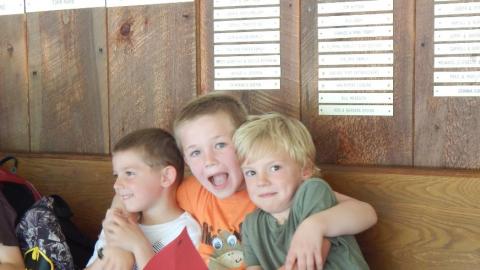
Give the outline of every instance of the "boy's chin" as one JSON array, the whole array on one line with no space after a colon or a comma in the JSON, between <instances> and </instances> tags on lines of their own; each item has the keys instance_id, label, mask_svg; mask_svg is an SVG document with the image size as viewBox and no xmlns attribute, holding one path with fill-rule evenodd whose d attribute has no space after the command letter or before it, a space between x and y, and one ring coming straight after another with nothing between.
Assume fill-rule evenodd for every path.
<instances>
[{"instance_id":1,"label":"boy's chin","mask_svg":"<svg viewBox=\"0 0 480 270\"><path fill-rule=\"evenodd\" d=\"M231 196L235 193L235 190L232 189L227 187L228 188L220 189L211 188L210 191L213 195L219 199L223 199L227 198Z\"/></svg>"}]
</instances>

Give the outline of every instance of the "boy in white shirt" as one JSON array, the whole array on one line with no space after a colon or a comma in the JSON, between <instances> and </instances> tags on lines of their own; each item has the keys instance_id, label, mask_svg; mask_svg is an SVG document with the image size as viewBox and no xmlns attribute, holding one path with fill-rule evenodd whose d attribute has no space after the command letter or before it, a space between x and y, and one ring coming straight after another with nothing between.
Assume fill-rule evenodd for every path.
<instances>
[{"instance_id":1,"label":"boy in white shirt","mask_svg":"<svg viewBox=\"0 0 480 270\"><path fill-rule=\"evenodd\" d=\"M122 201L126 211L139 214L138 218L134 215L126 215L124 211L119 209L111 209L107 211L106 218L103 223L103 230L95 246L95 251L88 263L86 269L102 269L114 266L115 260L103 258L108 249L119 248L130 252L134 255L135 264L138 269L143 269L154 254L178 236L185 227L194 245L198 246L201 234L200 226L191 216L180 208L176 201L176 189L183 178L184 164L183 158L176 145L174 138L167 132L158 128L137 130L123 137L114 147L112 161L115 180L114 188L117 195Z\"/></svg>"}]
</instances>

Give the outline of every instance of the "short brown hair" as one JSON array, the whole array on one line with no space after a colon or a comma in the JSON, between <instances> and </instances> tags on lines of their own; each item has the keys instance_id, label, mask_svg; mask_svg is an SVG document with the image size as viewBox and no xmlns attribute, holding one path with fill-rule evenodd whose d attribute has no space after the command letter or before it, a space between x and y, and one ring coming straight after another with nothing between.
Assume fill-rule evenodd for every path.
<instances>
[{"instance_id":1,"label":"short brown hair","mask_svg":"<svg viewBox=\"0 0 480 270\"><path fill-rule=\"evenodd\" d=\"M174 122L174 135L177 140L177 144L180 148L181 145L178 134L178 129L183 123L197 118L198 117L206 115L212 115L218 113L224 113L229 117L234 127L237 128L247 120L248 114L244 105L237 99L229 95L211 92L213 93L210 93L196 98L187 103L177 115Z\"/></svg>"},{"instance_id":2,"label":"short brown hair","mask_svg":"<svg viewBox=\"0 0 480 270\"><path fill-rule=\"evenodd\" d=\"M168 132L159 128L148 128L134 131L121 138L115 145L113 149L113 153L129 150L134 150L139 151L139 153L146 164L151 167L160 166L164 167L167 166L173 166L177 172L176 182L180 182L184 176L184 162L183 157L176 145L174 137Z\"/></svg>"},{"instance_id":3,"label":"short brown hair","mask_svg":"<svg viewBox=\"0 0 480 270\"><path fill-rule=\"evenodd\" d=\"M315 171L315 158L316 150L311 135L305 126L299 120L276 113L269 113L263 115L250 117L252 118L236 130L233 139L239 160L243 162L247 159L256 159L267 153L274 153L277 151L284 151L298 164L302 167L311 166Z\"/></svg>"}]
</instances>

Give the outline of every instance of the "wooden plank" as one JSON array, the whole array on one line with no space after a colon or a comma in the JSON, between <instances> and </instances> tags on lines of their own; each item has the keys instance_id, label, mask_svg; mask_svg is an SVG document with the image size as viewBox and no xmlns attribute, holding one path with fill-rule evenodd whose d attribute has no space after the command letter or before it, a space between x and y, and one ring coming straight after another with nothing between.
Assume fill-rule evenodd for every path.
<instances>
[{"instance_id":1,"label":"wooden plank","mask_svg":"<svg viewBox=\"0 0 480 270\"><path fill-rule=\"evenodd\" d=\"M369 203L376 209L379 219L377 225L356 237L371 269L475 269L480 263L480 202L480 173L476 171L453 172L445 170L434 171L410 169L347 168L334 166L322 167L323 176L335 190Z\"/></svg>"},{"instance_id":2,"label":"wooden plank","mask_svg":"<svg viewBox=\"0 0 480 270\"><path fill-rule=\"evenodd\" d=\"M281 67L280 90L230 91L222 91L225 93L233 95L242 100L251 114L257 114L274 111L280 112L300 119L300 71L299 46L300 0L280 0L280 49ZM200 85L199 94L204 94L213 91L213 70L213 0L208 0L204 1L199 1L199 15L200 59Z\"/></svg>"},{"instance_id":3,"label":"wooden plank","mask_svg":"<svg viewBox=\"0 0 480 270\"><path fill-rule=\"evenodd\" d=\"M414 7L414 0L394 1L394 93L394 113L393 117L365 116L318 116L318 87L317 83L318 73L318 59L316 51L316 32L317 0L302 1L303 8L302 17L302 105L302 119L307 125L311 131L318 151L317 158L318 163L349 164L402 165L412 165L413 148L413 118L412 109L414 56L412 52L414 48Z\"/></svg>"},{"instance_id":4,"label":"wooden plank","mask_svg":"<svg viewBox=\"0 0 480 270\"><path fill-rule=\"evenodd\" d=\"M105 8L53 11L27 14L30 95L31 129L31 139L32 151L53 152L99 153L108 153L109 149L108 140L109 133L108 122L106 62Z\"/></svg>"},{"instance_id":5,"label":"wooden plank","mask_svg":"<svg viewBox=\"0 0 480 270\"><path fill-rule=\"evenodd\" d=\"M27 72L26 33L25 14L17 15L0 16L0 24L3 28L0 32L0 91L1 95L0 102L0 121L1 125L0 132L0 149L11 151L30 151L29 141L28 112L28 89Z\"/></svg>"},{"instance_id":6,"label":"wooden plank","mask_svg":"<svg viewBox=\"0 0 480 270\"><path fill-rule=\"evenodd\" d=\"M113 197L113 181L110 157L77 156L55 155L22 155L16 154L19 160L18 174L31 182L39 191L43 195L59 194L69 204L74 215L72 220L80 229L93 239L96 239L101 228L101 223L105 215L107 209L110 205Z\"/></svg>"},{"instance_id":7,"label":"wooden plank","mask_svg":"<svg viewBox=\"0 0 480 270\"><path fill-rule=\"evenodd\" d=\"M110 85L110 109L111 143L113 144L121 137L131 131L139 128L156 126L171 130L171 125L175 115L184 103L196 95L195 8L195 2L129 7L108 8L109 77Z\"/></svg>"},{"instance_id":8,"label":"wooden plank","mask_svg":"<svg viewBox=\"0 0 480 270\"><path fill-rule=\"evenodd\" d=\"M414 162L415 166L480 169L480 164L480 122L480 99L476 97L433 97L433 61L434 57L433 36L433 25L434 21L433 12L433 1L417 1L416 13L422 15L417 17L416 29L417 37L415 48L415 120Z\"/></svg>"}]
</instances>

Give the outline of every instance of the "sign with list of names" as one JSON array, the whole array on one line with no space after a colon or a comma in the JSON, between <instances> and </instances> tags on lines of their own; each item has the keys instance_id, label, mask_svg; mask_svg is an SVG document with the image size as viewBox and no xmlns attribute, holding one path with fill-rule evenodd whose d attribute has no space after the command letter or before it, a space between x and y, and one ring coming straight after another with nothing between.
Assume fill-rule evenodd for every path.
<instances>
[{"instance_id":1,"label":"sign with list of names","mask_svg":"<svg viewBox=\"0 0 480 270\"><path fill-rule=\"evenodd\" d=\"M393 67L394 63L393 44L393 0L328 1L318 0L317 6L318 16L318 91L319 115L379 116L393 116Z\"/></svg>"},{"instance_id":2,"label":"sign with list of names","mask_svg":"<svg viewBox=\"0 0 480 270\"><path fill-rule=\"evenodd\" d=\"M27 13L49 11L62 10L79 9L88 8L105 7L105 0L26 0L25 3L26 11Z\"/></svg>"},{"instance_id":3,"label":"sign with list of names","mask_svg":"<svg viewBox=\"0 0 480 270\"><path fill-rule=\"evenodd\" d=\"M455 2L434 0L434 61L433 84L433 95L437 97L457 97L480 96L480 0L464 2Z\"/></svg>"},{"instance_id":4,"label":"sign with list of names","mask_svg":"<svg viewBox=\"0 0 480 270\"><path fill-rule=\"evenodd\" d=\"M214 90L280 90L281 67L280 58L280 0L213 0L213 42Z\"/></svg>"},{"instance_id":5,"label":"sign with list of names","mask_svg":"<svg viewBox=\"0 0 480 270\"><path fill-rule=\"evenodd\" d=\"M24 1L22 0L0 0L0 16L5 15L23 14L24 12Z\"/></svg>"}]
</instances>

